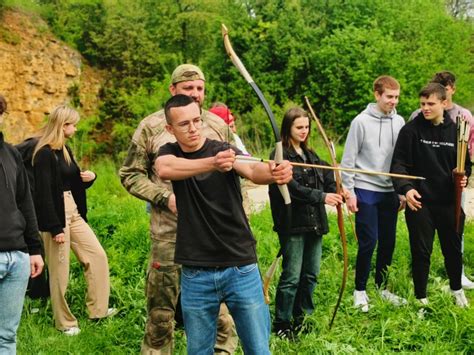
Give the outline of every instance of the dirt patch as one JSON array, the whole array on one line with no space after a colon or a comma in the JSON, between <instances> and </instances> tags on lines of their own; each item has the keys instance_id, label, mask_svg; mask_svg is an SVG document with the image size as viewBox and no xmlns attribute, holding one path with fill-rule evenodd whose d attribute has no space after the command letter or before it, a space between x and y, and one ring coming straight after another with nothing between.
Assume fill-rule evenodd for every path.
<instances>
[{"instance_id":1,"label":"dirt patch","mask_svg":"<svg viewBox=\"0 0 474 355\"><path fill-rule=\"evenodd\" d=\"M78 52L59 40L50 32L47 24L40 17L14 10L4 12L0 22L0 65L2 76L0 83L0 92L7 99L9 115L5 119L4 133L9 143L18 143L30 136L42 125L45 116L58 104L71 103L77 107L81 106L81 114L88 116L95 114L100 104L100 97L99 93L105 80L100 72L87 66L84 60Z\"/></svg>"}]
</instances>

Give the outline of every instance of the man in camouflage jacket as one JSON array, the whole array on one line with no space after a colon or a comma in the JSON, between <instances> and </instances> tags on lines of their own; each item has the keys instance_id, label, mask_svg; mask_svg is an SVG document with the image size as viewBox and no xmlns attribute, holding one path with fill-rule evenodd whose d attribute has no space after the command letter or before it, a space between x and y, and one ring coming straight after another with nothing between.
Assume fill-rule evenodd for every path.
<instances>
[{"instance_id":1,"label":"man in camouflage jacket","mask_svg":"<svg viewBox=\"0 0 474 355\"><path fill-rule=\"evenodd\" d=\"M173 354L173 344L174 319L178 300L181 266L174 263L177 221L175 199L170 182L161 180L153 169L160 146L177 140L165 130L166 121L164 111L160 110L143 119L134 133L127 157L119 173L123 186L133 195L151 203L151 250L146 282L147 312L146 328L141 350L141 354ZM198 67L188 64L184 64L177 67L172 74L170 89L171 95L184 94L190 96L202 106L205 93L205 77ZM221 305L221 311L219 315L215 354L231 354L236 350L237 340L234 323L225 305ZM205 137L222 141L228 141L230 136L229 129L221 118L203 109L202 114L203 125L202 130Z\"/></svg>"}]
</instances>

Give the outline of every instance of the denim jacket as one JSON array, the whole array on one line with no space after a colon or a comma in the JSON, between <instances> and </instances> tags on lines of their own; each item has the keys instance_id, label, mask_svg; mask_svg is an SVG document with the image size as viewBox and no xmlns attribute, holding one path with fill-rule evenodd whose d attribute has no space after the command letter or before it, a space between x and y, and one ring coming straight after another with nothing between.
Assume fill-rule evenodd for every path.
<instances>
[{"instance_id":1,"label":"denim jacket","mask_svg":"<svg viewBox=\"0 0 474 355\"><path fill-rule=\"evenodd\" d=\"M288 185L291 198L291 227L287 226L288 221L285 215L285 208L283 199L275 183L269 186L269 191L271 208L275 231L280 234L284 234L293 235L313 231L319 235L327 234L329 230L327 217L324 202L327 192L335 192L336 188L333 171L329 170L316 168L308 168L293 166L293 178ZM284 148L283 157L291 162L304 163L303 159L292 147L288 149ZM311 150L304 149L308 164L329 165L323 161ZM274 152L272 152L270 157L274 157Z\"/></svg>"}]
</instances>

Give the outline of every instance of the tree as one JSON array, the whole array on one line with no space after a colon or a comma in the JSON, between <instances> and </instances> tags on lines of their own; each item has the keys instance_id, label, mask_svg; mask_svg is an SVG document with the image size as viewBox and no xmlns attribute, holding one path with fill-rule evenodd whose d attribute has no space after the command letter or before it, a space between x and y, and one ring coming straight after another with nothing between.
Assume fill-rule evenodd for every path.
<instances>
[{"instance_id":1,"label":"tree","mask_svg":"<svg viewBox=\"0 0 474 355\"><path fill-rule=\"evenodd\" d=\"M320 116L336 137L343 138L352 118L372 100L372 82L378 75L387 74L397 77L402 87L399 111L406 118L417 106L419 89L439 70L452 70L458 77L457 102L469 107L474 96L472 64L474 55L472 42L473 22L461 15L470 3L466 0L372 0L209 0L205 1L191 0L78 0L72 1L44 0L52 10L48 18L58 35L78 48L90 62L109 71L110 79L104 91L103 104L97 129L115 127L110 138L114 141L114 151L124 149L129 135L143 115L162 103L168 96L167 87L171 71L180 63L191 62L202 67L207 77L207 97L209 101L224 101L241 117L240 132L253 150L269 147L273 139L271 129L255 95L230 62L224 50L220 30L221 22L228 26L234 48L271 104L279 120L288 102L302 104L304 95L309 96Z\"/></svg>"}]
</instances>

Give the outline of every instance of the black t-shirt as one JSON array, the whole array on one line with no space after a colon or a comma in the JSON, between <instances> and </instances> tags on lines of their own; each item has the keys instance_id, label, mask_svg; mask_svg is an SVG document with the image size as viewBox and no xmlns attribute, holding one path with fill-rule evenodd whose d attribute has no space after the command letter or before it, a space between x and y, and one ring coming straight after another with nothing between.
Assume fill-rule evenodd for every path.
<instances>
[{"instance_id":1,"label":"black t-shirt","mask_svg":"<svg viewBox=\"0 0 474 355\"><path fill-rule=\"evenodd\" d=\"M191 266L216 267L225 267L246 265L256 262L255 241L243 209L239 178L235 170L223 173L217 171L201 174L181 181L172 181L173 189L175 194L178 213L177 234L175 257L175 263ZM208 158L229 147L228 143L207 139L202 148L195 152L187 153L183 152L177 143L169 143L162 146L159 151L160 156L171 154L179 158L194 159ZM235 151L240 154L239 150L232 146Z\"/></svg>"},{"instance_id":2,"label":"black t-shirt","mask_svg":"<svg viewBox=\"0 0 474 355\"><path fill-rule=\"evenodd\" d=\"M54 150L54 152L57 157L57 159L61 176L62 184L63 191L72 191L72 182L77 176L79 172L77 167L74 162L67 163L62 150Z\"/></svg>"}]
</instances>

